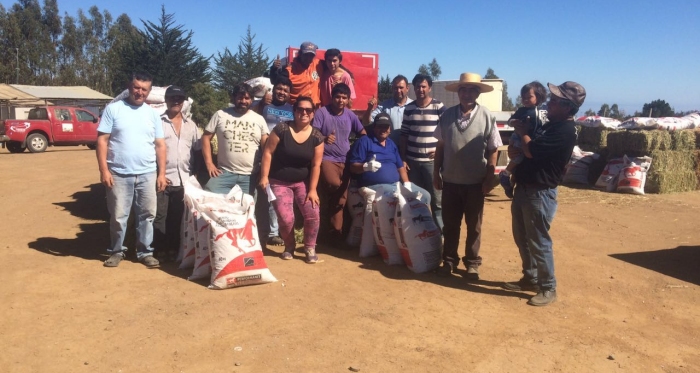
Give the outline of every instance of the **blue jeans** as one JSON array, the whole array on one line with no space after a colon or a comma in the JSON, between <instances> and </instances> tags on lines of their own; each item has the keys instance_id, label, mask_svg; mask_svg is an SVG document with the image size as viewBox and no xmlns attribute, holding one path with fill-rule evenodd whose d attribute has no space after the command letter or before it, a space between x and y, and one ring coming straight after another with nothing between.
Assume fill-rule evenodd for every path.
<instances>
[{"instance_id":1,"label":"blue jeans","mask_svg":"<svg viewBox=\"0 0 700 373\"><path fill-rule=\"evenodd\" d=\"M542 290L556 290L556 281L554 271L554 265L552 241L549 230L557 209L557 189L540 186L516 184L514 198L511 207L513 236L521 257L524 278L533 283L538 283Z\"/></svg>"},{"instance_id":2,"label":"blue jeans","mask_svg":"<svg viewBox=\"0 0 700 373\"><path fill-rule=\"evenodd\" d=\"M434 163L432 160L427 162L419 162L411 160L406 160L407 164L410 169L408 173L409 180L413 183L429 192L431 199L431 208L434 220L442 232L443 227L442 210L442 190L436 190L433 186L433 175Z\"/></svg>"},{"instance_id":3,"label":"blue jeans","mask_svg":"<svg viewBox=\"0 0 700 373\"><path fill-rule=\"evenodd\" d=\"M110 216L110 246L107 250L109 254L122 253L128 249L123 244L127 229L127 224L131 209L134 208L136 225L136 253L139 260L154 253L151 244L153 240L153 222L155 218L157 207L156 181L157 177L156 172L138 175L126 175L112 174L114 184L112 188L107 188L107 203Z\"/></svg>"},{"instance_id":4,"label":"blue jeans","mask_svg":"<svg viewBox=\"0 0 700 373\"><path fill-rule=\"evenodd\" d=\"M226 194L229 193L234 186L239 185L243 192L247 194L254 195L254 185L251 191L251 176L249 175L238 174L225 170L221 170L222 172L219 176L210 178L205 187L205 189L214 193Z\"/></svg>"}]
</instances>

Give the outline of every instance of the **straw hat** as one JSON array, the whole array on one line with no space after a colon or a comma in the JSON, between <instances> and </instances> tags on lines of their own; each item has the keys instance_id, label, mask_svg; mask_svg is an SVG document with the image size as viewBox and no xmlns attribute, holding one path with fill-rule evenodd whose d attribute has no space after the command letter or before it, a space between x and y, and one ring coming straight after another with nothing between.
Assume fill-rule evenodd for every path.
<instances>
[{"instance_id":1,"label":"straw hat","mask_svg":"<svg viewBox=\"0 0 700 373\"><path fill-rule=\"evenodd\" d=\"M453 92L457 92L461 86L475 86L479 88L481 93L489 92L495 89L491 86L481 82L481 75L474 73L462 73L458 82L446 85L445 88L448 91Z\"/></svg>"}]
</instances>

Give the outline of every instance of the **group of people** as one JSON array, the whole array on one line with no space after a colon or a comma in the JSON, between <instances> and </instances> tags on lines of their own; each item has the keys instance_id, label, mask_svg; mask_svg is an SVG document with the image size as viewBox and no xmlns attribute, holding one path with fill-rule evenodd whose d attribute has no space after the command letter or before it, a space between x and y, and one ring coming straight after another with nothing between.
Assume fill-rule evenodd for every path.
<instances>
[{"instance_id":1,"label":"group of people","mask_svg":"<svg viewBox=\"0 0 700 373\"><path fill-rule=\"evenodd\" d=\"M349 183L368 188L408 181L430 192L432 214L444 237L442 261L437 274L450 276L463 261L467 279L479 280L481 229L485 196L492 190L498 148L502 144L492 112L476 102L480 94L494 90L478 74L466 73L444 89L457 93L459 104L448 109L431 95L432 78L418 73L411 81L417 99L408 98L408 79L401 74L392 79L392 98L380 103L373 97L361 121L348 107L354 95L351 73L341 65L342 55L336 48L327 50L324 61L315 58L317 46L305 41L290 66L282 67L277 59L271 68L272 91L267 98L253 103L253 88L244 83L234 86L230 93L232 107L217 111L206 126L200 140L195 123L180 114L186 95L180 87L170 86L165 95L167 110L160 118L144 103L152 84L148 74L134 74L129 84L129 97L107 107L99 127L97 154L102 183L106 186L110 221L110 256L104 266L117 266L124 256L123 241L130 209L134 207L137 229L136 257L148 267L160 265L153 255L154 247L162 259L174 260L183 205L183 180L192 173L192 155L200 149L209 178L204 188L215 193L226 193L237 184L244 192L257 196L258 227L261 237L267 237L267 244L284 245L281 259L292 259L295 253L294 204L303 216L305 261L317 263L316 242L319 235L334 247L343 241L343 217ZM513 235L522 260L523 278L503 285L507 290L536 292L528 304L545 306L557 299L550 228L557 206L557 188L576 141L573 117L585 100L585 89L575 82L549 86L550 96L545 109L546 89L535 81L522 88L523 107L510 120L518 139L510 143L507 154L514 160L500 179L513 199L511 210ZM460 259L458 248L463 217L467 227L465 255ZM328 209L328 228L321 232L320 208ZM216 165L210 147L212 137L217 135L218 149Z\"/></svg>"}]
</instances>

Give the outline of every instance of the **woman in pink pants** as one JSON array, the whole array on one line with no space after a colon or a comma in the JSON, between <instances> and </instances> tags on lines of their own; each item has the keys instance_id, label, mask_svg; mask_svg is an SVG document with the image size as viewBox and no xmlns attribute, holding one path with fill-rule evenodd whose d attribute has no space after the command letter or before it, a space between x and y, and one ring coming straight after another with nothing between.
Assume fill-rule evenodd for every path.
<instances>
[{"instance_id":1,"label":"woman in pink pants","mask_svg":"<svg viewBox=\"0 0 700 373\"><path fill-rule=\"evenodd\" d=\"M284 260L292 259L295 247L294 228L294 202L298 206L304 219L304 245L307 263L316 263L318 259L315 248L319 227L319 200L317 189L324 147L323 136L318 129L312 127L311 122L314 116L313 103L310 97L300 96L294 104L294 121L279 123L270 134L263 152L260 185L264 189L269 185L277 200L272 202L278 217L280 235L285 245L285 249L281 256Z\"/></svg>"}]
</instances>

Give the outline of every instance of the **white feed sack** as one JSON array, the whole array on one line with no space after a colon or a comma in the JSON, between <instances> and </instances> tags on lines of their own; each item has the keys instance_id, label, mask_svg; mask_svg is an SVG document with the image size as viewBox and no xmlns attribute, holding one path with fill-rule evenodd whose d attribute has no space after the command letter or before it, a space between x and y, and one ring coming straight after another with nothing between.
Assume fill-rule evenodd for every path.
<instances>
[{"instance_id":1,"label":"white feed sack","mask_svg":"<svg viewBox=\"0 0 700 373\"><path fill-rule=\"evenodd\" d=\"M185 231L184 236L185 240L181 241L181 250L182 254L179 269L188 269L194 267L196 237L195 235L194 220L197 218L198 212L192 204L188 205L186 203L185 214Z\"/></svg>"},{"instance_id":2,"label":"white feed sack","mask_svg":"<svg viewBox=\"0 0 700 373\"><path fill-rule=\"evenodd\" d=\"M372 216L373 204L376 194L375 190L365 187L358 189L364 200L364 207L363 226L359 254L360 257L368 257L378 255L379 251L375 242L373 231Z\"/></svg>"},{"instance_id":3,"label":"white feed sack","mask_svg":"<svg viewBox=\"0 0 700 373\"><path fill-rule=\"evenodd\" d=\"M563 179L563 183L568 184L581 184L588 185L588 176L589 168L593 161L599 158L598 154L591 152L582 151L578 146L575 146L572 153L570 160L566 167Z\"/></svg>"},{"instance_id":4,"label":"white feed sack","mask_svg":"<svg viewBox=\"0 0 700 373\"><path fill-rule=\"evenodd\" d=\"M252 196L243 193L237 185L226 198L205 198L201 205L205 217L209 220L213 237L210 248L211 264L212 268L210 289L221 289L273 282L278 281L270 272L265 261L257 232L254 200Z\"/></svg>"},{"instance_id":5,"label":"white feed sack","mask_svg":"<svg viewBox=\"0 0 700 373\"><path fill-rule=\"evenodd\" d=\"M433 219L430 207L430 196L428 192L412 183L409 189L398 183L398 204L395 217L395 233L400 250L406 264L410 270L416 273L422 273L430 271L438 267L441 260L441 249L442 243L440 231Z\"/></svg>"},{"instance_id":6,"label":"white feed sack","mask_svg":"<svg viewBox=\"0 0 700 373\"><path fill-rule=\"evenodd\" d=\"M636 158L636 162L626 156L624 158L624 165L617 178L617 192L635 194L640 195L644 195L644 190L647 173L651 165L651 157L642 157Z\"/></svg>"},{"instance_id":7,"label":"white feed sack","mask_svg":"<svg viewBox=\"0 0 700 373\"><path fill-rule=\"evenodd\" d=\"M613 129L617 129L621 123L619 120L613 118L598 116L585 116L577 119L577 122L584 126L589 127L601 127Z\"/></svg>"},{"instance_id":8,"label":"white feed sack","mask_svg":"<svg viewBox=\"0 0 700 373\"><path fill-rule=\"evenodd\" d=\"M188 280L196 280L210 277L212 271L211 268L210 255L209 250L211 242L210 223L201 215L194 220L195 234L195 248L194 263L192 275L188 277Z\"/></svg>"},{"instance_id":9,"label":"white feed sack","mask_svg":"<svg viewBox=\"0 0 700 373\"><path fill-rule=\"evenodd\" d=\"M349 232L345 242L350 246L355 247L359 246L361 242L364 222L365 208L364 198L360 193L358 188L354 187L350 187L348 191L348 196L346 205L348 206L348 210L351 216L351 223Z\"/></svg>"},{"instance_id":10,"label":"white feed sack","mask_svg":"<svg viewBox=\"0 0 700 373\"><path fill-rule=\"evenodd\" d=\"M373 230L375 241L385 263L389 265L402 265L404 262L396 240L394 228L394 221L398 200L396 185L379 185L373 204L372 218L373 224Z\"/></svg>"}]
</instances>

